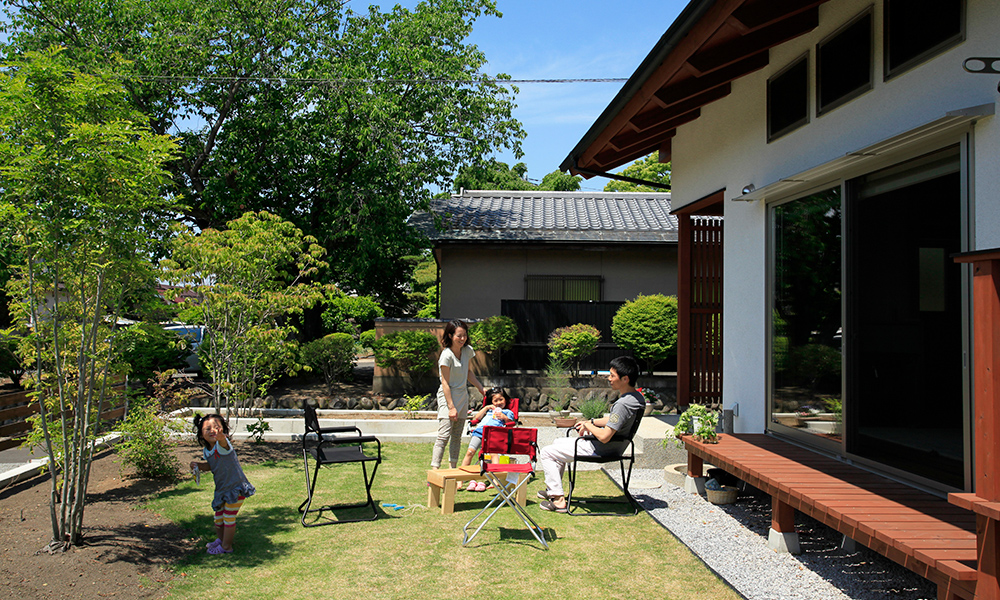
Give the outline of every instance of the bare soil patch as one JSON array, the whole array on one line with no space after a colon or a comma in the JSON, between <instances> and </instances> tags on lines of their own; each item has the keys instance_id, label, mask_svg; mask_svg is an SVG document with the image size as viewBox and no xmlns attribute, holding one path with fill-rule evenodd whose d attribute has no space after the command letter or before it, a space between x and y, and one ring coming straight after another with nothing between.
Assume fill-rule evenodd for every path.
<instances>
[{"instance_id":1,"label":"bare soil patch","mask_svg":"<svg viewBox=\"0 0 1000 600\"><path fill-rule=\"evenodd\" d=\"M111 598L127 600L160 598L166 595L171 581L180 575L171 567L186 556L203 550L190 532L155 513L139 508L147 497L168 487L170 483L122 476L118 459L112 450L106 450L95 459L92 469L84 525L84 544L68 551L50 555L43 551L52 537L49 503L50 481L46 474L0 490L0 597L27 600L65 598L92 600ZM298 456L299 446L293 442L240 445L240 461L245 465L272 459L278 460ZM197 453L196 447L185 445L174 448L175 453L184 465Z\"/></svg>"}]
</instances>

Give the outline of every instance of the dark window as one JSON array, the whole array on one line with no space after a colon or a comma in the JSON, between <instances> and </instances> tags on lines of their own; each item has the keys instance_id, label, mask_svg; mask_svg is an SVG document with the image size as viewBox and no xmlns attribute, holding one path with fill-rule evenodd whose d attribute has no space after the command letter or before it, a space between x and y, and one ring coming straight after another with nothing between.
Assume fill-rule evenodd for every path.
<instances>
[{"instance_id":1,"label":"dark window","mask_svg":"<svg viewBox=\"0 0 1000 600\"><path fill-rule=\"evenodd\" d=\"M768 138L769 142L807 123L808 119L808 55L804 55L768 81Z\"/></svg>"},{"instance_id":2,"label":"dark window","mask_svg":"<svg viewBox=\"0 0 1000 600\"><path fill-rule=\"evenodd\" d=\"M939 53L964 39L965 0L884 0L884 49L886 79L905 71Z\"/></svg>"},{"instance_id":3,"label":"dark window","mask_svg":"<svg viewBox=\"0 0 1000 600\"><path fill-rule=\"evenodd\" d=\"M526 300L586 301L601 301L602 285L602 278L598 276L559 276L534 275L526 277Z\"/></svg>"},{"instance_id":4,"label":"dark window","mask_svg":"<svg viewBox=\"0 0 1000 600\"><path fill-rule=\"evenodd\" d=\"M872 88L873 71L872 50L872 12L868 10L821 42L817 45L817 114L822 114L854 98Z\"/></svg>"}]
</instances>

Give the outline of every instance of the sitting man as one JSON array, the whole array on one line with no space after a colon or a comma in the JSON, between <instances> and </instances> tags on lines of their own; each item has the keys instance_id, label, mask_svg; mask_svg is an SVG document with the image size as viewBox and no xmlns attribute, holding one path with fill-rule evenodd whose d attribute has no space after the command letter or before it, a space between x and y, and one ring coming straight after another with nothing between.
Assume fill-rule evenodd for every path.
<instances>
[{"instance_id":1,"label":"sitting man","mask_svg":"<svg viewBox=\"0 0 1000 600\"><path fill-rule=\"evenodd\" d=\"M644 399L636 389L639 367L632 357L623 356L611 360L608 379L610 386L621 395L612 406L608 417L577 422L574 427L581 436L592 435L597 441L579 440L578 454L596 456L611 454L618 455L627 447L629 440L610 440L617 432L629 430L635 420L641 418L645 407ZM563 494L562 478L566 465L573 460L576 437L556 438L554 443L540 450L539 459L544 474L546 489L538 491L538 497L545 500L540 505L542 510L564 513L568 512L568 504Z\"/></svg>"}]
</instances>

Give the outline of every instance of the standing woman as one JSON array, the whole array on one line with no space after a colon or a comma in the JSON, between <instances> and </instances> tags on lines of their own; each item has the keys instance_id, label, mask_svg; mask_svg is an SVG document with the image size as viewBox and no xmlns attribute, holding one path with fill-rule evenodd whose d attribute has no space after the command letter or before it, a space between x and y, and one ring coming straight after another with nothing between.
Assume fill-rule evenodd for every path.
<instances>
[{"instance_id":1,"label":"standing woman","mask_svg":"<svg viewBox=\"0 0 1000 600\"><path fill-rule=\"evenodd\" d=\"M481 395L485 393L482 385L470 369L471 363L475 353L472 347L468 345L468 326L460 320L453 320L446 324L442 338L442 350L438 362L441 384L437 393L439 430L432 457L431 467L435 469L440 468L443 457L445 446L449 445L449 461L452 468L457 467L461 446L461 438L469 408L468 384L473 385Z\"/></svg>"}]
</instances>

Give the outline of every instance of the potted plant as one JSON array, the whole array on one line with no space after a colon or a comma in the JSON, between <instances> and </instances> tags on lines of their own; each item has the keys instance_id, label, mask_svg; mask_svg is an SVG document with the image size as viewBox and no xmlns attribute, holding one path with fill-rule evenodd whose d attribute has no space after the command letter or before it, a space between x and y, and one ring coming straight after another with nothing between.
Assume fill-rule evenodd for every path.
<instances>
[{"instance_id":1,"label":"potted plant","mask_svg":"<svg viewBox=\"0 0 1000 600\"><path fill-rule=\"evenodd\" d=\"M578 404L578 408L585 420L596 419L601 417L609 410L609 404L605 399L594 397L585 400Z\"/></svg>"},{"instance_id":2,"label":"potted plant","mask_svg":"<svg viewBox=\"0 0 1000 600\"><path fill-rule=\"evenodd\" d=\"M678 441L678 446L682 445L681 435L692 435L696 440L706 443L717 443L718 435L716 431L719 415L718 411L710 410L703 405L692 404L680 415L677 423L674 427L674 434Z\"/></svg>"},{"instance_id":3,"label":"potted plant","mask_svg":"<svg viewBox=\"0 0 1000 600\"><path fill-rule=\"evenodd\" d=\"M655 403L660 403L662 407L662 399L656 391L650 388L637 388L637 391L643 396L645 403L644 416L647 416L653 412Z\"/></svg>"}]
</instances>

